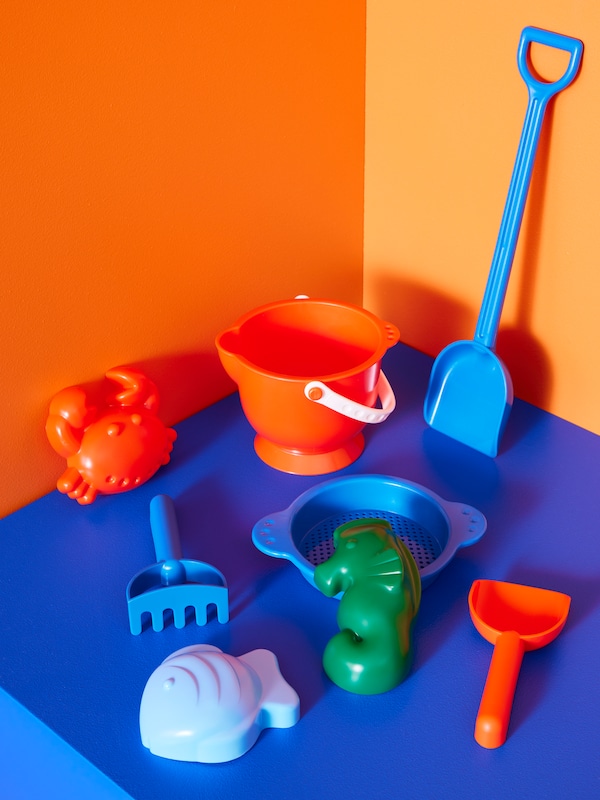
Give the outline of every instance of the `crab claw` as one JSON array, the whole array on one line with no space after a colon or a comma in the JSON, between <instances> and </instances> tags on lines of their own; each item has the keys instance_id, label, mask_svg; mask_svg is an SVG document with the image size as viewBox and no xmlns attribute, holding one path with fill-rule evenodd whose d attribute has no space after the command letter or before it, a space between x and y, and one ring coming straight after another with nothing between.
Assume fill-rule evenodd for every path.
<instances>
[{"instance_id":1,"label":"crab claw","mask_svg":"<svg viewBox=\"0 0 600 800\"><path fill-rule=\"evenodd\" d=\"M143 405L147 410L156 412L158 408L159 398L156 385L142 373L130 367L121 366L110 369L106 374L107 378L122 386L122 391L117 394L115 399L122 406L128 406Z\"/></svg>"},{"instance_id":2,"label":"crab claw","mask_svg":"<svg viewBox=\"0 0 600 800\"><path fill-rule=\"evenodd\" d=\"M95 419L97 410L94 406L88 406L86 393L80 386L73 386L62 390L55 395L51 402L45 428L47 436L54 450L64 457L68 457L79 450L85 428Z\"/></svg>"}]
</instances>

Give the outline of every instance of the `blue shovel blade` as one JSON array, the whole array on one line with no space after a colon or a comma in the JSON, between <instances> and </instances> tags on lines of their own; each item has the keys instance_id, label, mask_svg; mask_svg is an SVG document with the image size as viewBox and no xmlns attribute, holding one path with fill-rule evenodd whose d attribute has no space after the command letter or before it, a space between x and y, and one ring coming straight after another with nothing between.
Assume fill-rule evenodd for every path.
<instances>
[{"instance_id":1,"label":"blue shovel blade","mask_svg":"<svg viewBox=\"0 0 600 800\"><path fill-rule=\"evenodd\" d=\"M492 350L474 341L457 341L447 346L438 356L433 365L424 406L424 416L427 423L434 429L491 457L495 457L513 402L513 389L510 374L501 360Z\"/></svg>"}]
</instances>

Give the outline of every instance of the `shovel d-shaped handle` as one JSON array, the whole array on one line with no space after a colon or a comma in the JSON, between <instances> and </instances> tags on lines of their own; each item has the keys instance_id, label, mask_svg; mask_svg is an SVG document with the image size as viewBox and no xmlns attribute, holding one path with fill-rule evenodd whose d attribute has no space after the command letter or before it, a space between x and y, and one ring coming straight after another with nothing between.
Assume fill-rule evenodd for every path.
<instances>
[{"instance_id":1,"label":"shovel d-shaped handle","mask_svg":"<svg viewBox=\"0 0 600 800\"><path fill-rule=\"evenodd\" d=\"M517 62L520 73L527 86L529 97L526 114L499 232L475 333L475 340L489 348L494 347L526 202L545 111L549 100L575 80L580 66L583 50L582 42L574 38L529 26L522 31L517 54ZM531 72L529 53L532 42L568 52L570 57L565 73L555 82L544 82Z\"/></svg>"},{"instance_id":2,"label":"shovel d-shaped handle","mask_svg":"<svg viewBox=\"0 0 600 800\"><path fill-rule=\"evenodd\" d=\"M475 725L475 739L481 746L491 749L499 747L505 742L517 683L524 652L524 644L520 635L514 631L505 631L499 635L496 641Z\"/></svg>"}]
</instances>

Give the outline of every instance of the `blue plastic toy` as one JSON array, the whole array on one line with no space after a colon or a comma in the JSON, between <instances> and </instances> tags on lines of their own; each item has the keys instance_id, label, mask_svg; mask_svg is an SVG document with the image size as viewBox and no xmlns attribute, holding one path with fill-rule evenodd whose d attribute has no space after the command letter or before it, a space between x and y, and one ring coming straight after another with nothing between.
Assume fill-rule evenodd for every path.
<instances>
[{"instance_id":1,"label":"blue plastic toy","mask_svg":"<svg viewBox=\"0 0 600 800\"><path fill-rule=\"evenodd\" d=\"M518 68L528 88L529 101L500 229L473 341L457 341L444 348L434 362L424 405L424 419L433 428L491 457L496 455L513 404L513 385L508 369L494 351L499 324L528 192L539 138L548 101L573 81L579 69L584 45L579 40L533 27L526 27L522 33L518 50ZM567 51L571 55L566 71L560 79L552 83L539 80L532 72L528 61L529 49L532 42Z\"/></svg>"},{"instance_id":2,"label":"blue plastic toy","mask_svg":"<svg viewBox=\"0 0 600 800\"><path fill-rule=\"evenodd\" d=\"M172 499L165 495L157 495L150 501L150 521L157 562L140 572L129 582L126 592L131 633L136 635L142 632L142 620L145 614L150 614L154 631L160 631L164 629L165 612L172 612L175 627L182 628L186 623L186 609L193 608L197 625L204 625L207 621L207 607L212 604L216 606L218 622L225 623L229 620L228 591L224 576L220 571L204 562L182 558L176 517Z\"/></svg>"},{"instance_id":3,"label":"blue plastic toy","mask_svg":"<svg viewBox=\"0 0 600 800\"><path fill-rule=\"evenodd\" d=\"M299 696L280 674L277 657L270 651L260 648L237 658L222 652L219 648L204 643L184 648L170 655L150 676L141 699L139 720L142 743L155 755L180 761L218 763L232 760L246 753L255 743L264 728L290 728L299 720Z\"/></svg>"},{"instance_id":4,"label":"blue plastic toy","mask_svg":"<svg viewBox=\"0 0 600 800\"><path fill-rule=\"evenodd\" d=\"M310 584L314 586L314 569L332 555L334 548L333 534L336 528L350 521L371 518L384 519L389 523L393 532L408 548L418 567L423 588L427 587L451 561L458 549L475 544L484 535L487 525L486 517L477 509L464 503L447 501L422 485L396 477L377 474L365 474L329 479L305 491L287 508L264 517L253 526L252 537L254 545L265 554L291 561Z\"/></svg>"}]
</instances>

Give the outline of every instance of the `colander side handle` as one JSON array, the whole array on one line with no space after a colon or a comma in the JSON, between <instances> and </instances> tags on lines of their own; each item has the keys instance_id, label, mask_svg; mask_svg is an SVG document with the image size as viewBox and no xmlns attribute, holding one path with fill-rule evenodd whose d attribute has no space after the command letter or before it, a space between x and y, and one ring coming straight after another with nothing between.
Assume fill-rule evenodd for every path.
<instances>
[{"instance_id":1,"label":"colander side handle","mask_svg":"<svg viewBox=\"0 0 600 800\"><path fill-rule=\"evenodd\" d=\"M487 527L487 521L482 512L471 506L463 503L455 502L445 502L444 507L451 521L451 535L448 543L448 547L454 553L458 549L472 545L479 541L485 532Z\"/></svg>"},{"instance_id":2,"label":"colander side handle","mask_svg":"<svg viewBox=\"0 0 600 800\"><path fill-rule=\"evenodd\" d=\"M289 531L290 523L290 515L285 511L280 511L264 517L255 524L252 531L252 539L255 546L258 550L270 556L278 558L284 558L291 560L298 555Z\"/></svg>"}]
</instances>

